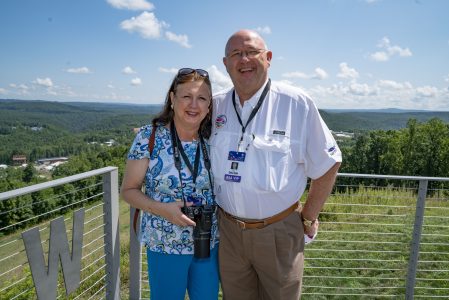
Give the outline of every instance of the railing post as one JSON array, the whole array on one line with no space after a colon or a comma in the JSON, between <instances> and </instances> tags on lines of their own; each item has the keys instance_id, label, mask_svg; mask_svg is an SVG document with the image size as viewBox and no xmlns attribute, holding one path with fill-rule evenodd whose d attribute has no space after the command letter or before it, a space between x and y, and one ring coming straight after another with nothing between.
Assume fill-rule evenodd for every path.
<instances>
[{"instance_id":1,"label":"railing post","mask_svg":"<svg viewBox=\"0 0 449 300\"><path fill-rule=\"evenodd\" d=\"M130 207L130 227L129 266L129 300L137 300L141 298L141 274L142 270L141 261L141 245L138 239L138 233L140 229L140 218L137 219L136 228L136 232L134 231L133 224L134 215L136 211L135 207Z\"/></svg>"},{"instance_id":2,"label":"railing post","mask_svg":"<svg viewBox=\"0 0 449 300\"><path fill-rule=\"evenodd\" d=\"M414 228L413 233L410 255L409 261L407 278L406 287L406 300L412 300L414 297L414 290L416 281L416 277L419 254L422 228L424 217L425 202L427 193L428 180L419 180L419 186L418 195L416 207Z\"/></svg>"},{"instance_id":3,"label":"railing post","mask_svg":"<svg viewBox=\"0 0 449 300\"><path fill-rule=\"evenodd\" d=\"M118 170L116 169L103 175L104 209L105 238L106 282L106 299L112 299L116 300L120 299L120 249L119 226L119 207L118 200L119 202L118 189Z\"/></svg>"}]
</instances>

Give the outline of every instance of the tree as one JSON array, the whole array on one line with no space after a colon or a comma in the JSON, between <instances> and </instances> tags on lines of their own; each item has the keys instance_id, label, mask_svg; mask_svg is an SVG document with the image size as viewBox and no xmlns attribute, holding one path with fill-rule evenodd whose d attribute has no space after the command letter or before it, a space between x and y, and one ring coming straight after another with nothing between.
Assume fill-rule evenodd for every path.
<instances>
[{"instance_id":1,"label":"tree","mask_svg":"<svg viewBox=\"0 0 449 300\"><path fill-rule=\"evenodd\" d=\"M29 163L25 168L23 171L23 173L22 178L23 182L27 183L31 183L32 182L36 172L33 164L31 163Z\"/></svg>"}]
</instances>

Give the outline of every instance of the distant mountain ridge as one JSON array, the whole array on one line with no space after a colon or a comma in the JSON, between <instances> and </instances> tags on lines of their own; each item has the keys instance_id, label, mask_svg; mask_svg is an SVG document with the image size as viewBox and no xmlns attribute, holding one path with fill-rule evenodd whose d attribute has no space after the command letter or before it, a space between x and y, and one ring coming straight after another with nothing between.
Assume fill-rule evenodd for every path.
<instances>
[{"instance_id":1,"label":"distant mountain ridge","mask_svg":"<svg viewBox=\"0 0 449 300\"><path fill-rule=\"evenodd\" d=\"M67 130L77 132L93 129L106 129L121 126L137 127L149 123L153 116L161 111L163 105L86 102L64 102L37 100L0 99L0 127L17 125L34 126L48 125ZM341 109L326 109L320 110L322 116L329 128L335 131L359 131L380 129L384 130L405 128L409 119L413 118L421 122L425 122L433 118L438 118L449 124L449 112L406 110L391 108L384 109L359 109L355 110Z\"/></svg>"},{"instance_id":2,"label":"distant mountain ridge","mask_svg":"<svg viewBox=\"0 0 449 300\"><path fill-rule=\"evenodd\" d=\"M436 112L438 111L424 110L405 109L393 108L382 108L380 109L323 109L326 111L334 113L353 112L366 112L387 113L401 113L420 112L431 113Z\"/></svg>"}]
</instances>

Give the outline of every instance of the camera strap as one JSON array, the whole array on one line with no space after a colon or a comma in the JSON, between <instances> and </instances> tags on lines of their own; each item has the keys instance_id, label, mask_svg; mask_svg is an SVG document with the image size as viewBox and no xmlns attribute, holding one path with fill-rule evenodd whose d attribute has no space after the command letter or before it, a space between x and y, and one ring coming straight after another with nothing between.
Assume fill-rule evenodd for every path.
<instances>
[{"instance_id":1,"label":"camera strap","mask_svg":"<svg viewBox=\"0 0 449 300\"><path fill-rule=\"evenodd\" d=\"M199 164L200 160L200 147L198 146L196 150L195 158L193 167L183 148L182 144L177 133L176 129L175 127L172 136L172 143L173 141L173 136L176 140L176 145L174 142L173 144L174 150L177 148L188 169L189 169L192 175L193 183L196 184L196 179L198 175ZM180 159L179 155L175 155L175 161ZM176 126L172 126L170 127L174 127ZM173 124L174 122L170 123ZM175 150L174 153L175 154Z\"/></svg>"},{"instance_id":2,"label":"camera strap","mask_svg":"<svg viewBox=\"0 0 449 300\"><path fill-rule=\"evenodd\" d=\"M186 204L186 199L184 195L183 186L182 174L181 173L182 168L181 157L192 174L193 182L196 186L196 179L198 175L199 169L200 156L200 152L202 149L203 155L204 164L208 172L210 185L211 186L212 196L213 201L215 201L214 191L212 177L210 171L211 166L209 157L205 143L203 137L199 132L199 144L196 151L195 159L193 168L182 146L182 144L177 133L176 128L173 120L170 124L171 135L175 165L178 171L180 183L180 187L185 208Z\"/></svg>"}]
</instances>

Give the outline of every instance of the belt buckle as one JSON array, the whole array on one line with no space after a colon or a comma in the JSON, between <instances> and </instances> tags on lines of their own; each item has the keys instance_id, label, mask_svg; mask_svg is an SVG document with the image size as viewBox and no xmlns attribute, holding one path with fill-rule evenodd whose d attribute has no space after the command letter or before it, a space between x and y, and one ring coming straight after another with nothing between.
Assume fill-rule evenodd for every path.
<instances>
[{"instance_id":1,"label":"belt buckle","mask_svg":"<svg viewBox=\"0 0 449 300\"><path fill-rule=\"evenodd\" d=\"M241 229L246 229L246 223L238 219L234 218L234 219Z\"/></svg>"}]
</instances>

